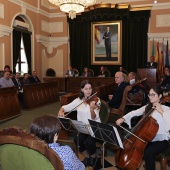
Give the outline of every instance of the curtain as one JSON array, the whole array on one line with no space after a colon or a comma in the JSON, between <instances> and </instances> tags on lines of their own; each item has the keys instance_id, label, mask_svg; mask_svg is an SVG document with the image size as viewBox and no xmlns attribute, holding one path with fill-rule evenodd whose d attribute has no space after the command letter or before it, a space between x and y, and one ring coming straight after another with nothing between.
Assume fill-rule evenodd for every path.
<instances>
[{"instance_id":1,"label":"curtain","mask_svg":"<svg viewBox=\"0 0 170 170\"><path fill-rule=\"evenodd\" d=\"M28 33L23 33L25 32L22 33L23 37L23 41L26 55L28 66L28 72L30 75L32 71L31 70L31 35Z\"/></svg>"},{"instance_id":2,"label":"curtain","mask_svg":"<svg viewBox=\"0 0 170 170\"><path fill-rule=\"evenodd\" d=\"M13 71L14 75L16 72L16 67L18 56L20 55L20 51L21 39L21 32L19 31L13 30Z\"/></svg>"},{"instance_id":3,"label":"curtain","mask_svg":"<svg viewBox=\"0 0 170 170\"><path fill-rule=\"evenodd\" d=\"M137 68L143 68L146 66L147 56L147 37L149 20L150 14L150 10L142 11L129 11L129 9L104 8L103 8L96 9L86 12L82 13L82 15L75 16L77 18L72 20L68 18L70 38L70 58L71 64L73 68L77 68L81 75L84 67L88 67L94 70L96 76L97 75L101 66L102 65L91 65L91 22L102 22L107 21L109 22L118 20L122 20L122 65L127 72L133 71L137 71ZM118 71L120 66L116 65L105 65L111 73L111 76L114 76L115 72Z\"/></svg>"}]
</instances>

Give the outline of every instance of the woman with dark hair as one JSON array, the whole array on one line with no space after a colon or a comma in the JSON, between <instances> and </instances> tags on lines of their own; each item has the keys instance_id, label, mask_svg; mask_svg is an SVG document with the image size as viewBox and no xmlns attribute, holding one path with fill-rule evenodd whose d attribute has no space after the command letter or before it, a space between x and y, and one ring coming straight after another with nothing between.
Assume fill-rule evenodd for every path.
<instances>
[{"instance_id":1,"label":"woman with dark hair","mask_svg":"<svg viewBox=\"0 0 170 170\"><path fill-rule=\"evenodd\" d=\"M86 101L93 93L93 89L92 85L89 80L83 80L81 83L80 88L80 92L79 97L74 100L74 101L67 105L62 106L58 113L58 116L64 117L64 113L67 112L71 111L73 109L77 106L79 106L76 108L77 112L77 119L78 121L82 121L85 124L89 124L88 119L93 120L98 122L102 122L100 121L99 112L100 110L98 106L102 105L101 104L99 97L97 103L95 101L91 101L89 105ZM75 138L75 141L76 145L79 144L79 151L82 152L85 157L85 158L83 161L84 165L87 166L94 166L97 160L96 157L96 139L88 135L80 133L78 139L79 140L77 143L77 138Z\"/></svg>"},{"instance_id":2,"label":"woman with dark hair","mask_svg":"<svg viewBox=\"0 0 170 170\"><path fill-rule=\"evenodd\" d=\"M41 139L48 143L49 147L53 149L58 155L61 159L63 163L64 167L64 169L75 170L84 170L85 168L83 164L76 156L72 150L69 146L60 146L59 143L56 143L58 139L59 133L61 129L59 121L57 117L53 115L43 115L45 116L38 117L33 121L30 127L30 132L34 134Z\"/></svg>"},{"instance_id":3,"label":"woman with dark hair","mask_svg":"<svg viewBox=\"0 0 170 170\"><path fill-rule=\"evenodd\" d=\"M155 156L167 149L169 144L168 145L168 141L170 137L169 131L170 129L170 108L164 105L160 104L160 101L162 97L163 90L157 87L152 87L154 88L151 88L148 95L149 99L149 100L148 104L134 111L132 111L127 114L121 118L116 121L116 124L119 125L124 122L128 124L131 129L131 119L135 116L145 115L146 114L154 107L154 109L151 115L157 122L159 126L159 128L155 136L152 141L148 143L145 149L144 154L146 169L147 170L155 170Z\"/></svg>"}]
</instances>

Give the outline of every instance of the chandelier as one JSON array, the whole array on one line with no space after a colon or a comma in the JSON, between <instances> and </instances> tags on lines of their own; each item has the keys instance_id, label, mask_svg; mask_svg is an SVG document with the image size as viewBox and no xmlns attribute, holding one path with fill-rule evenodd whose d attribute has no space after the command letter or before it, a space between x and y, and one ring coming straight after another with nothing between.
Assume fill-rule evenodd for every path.
<instances>
[{"instance_id":1,"label":"chandelier","mask_svg":"<svg viewBox=\"0 0 170 170\"><path fill-rule=\"evenodd\" d=\"M61 11L68 13L69 13L69 18L73 19L76 18L76 13L84 12L84 8L88 8L87 7L94 4L96 0L50 0L48 1L55 5L59 6Z\"/></svg>"}]
</instances>

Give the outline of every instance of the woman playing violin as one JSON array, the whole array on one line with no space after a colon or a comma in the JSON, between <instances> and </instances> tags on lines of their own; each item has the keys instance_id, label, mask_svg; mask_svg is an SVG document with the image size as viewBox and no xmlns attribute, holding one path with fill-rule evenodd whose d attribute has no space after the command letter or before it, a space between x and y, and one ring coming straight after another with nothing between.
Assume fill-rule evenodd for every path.
<instances>
[{"instance_id":1,"label":"woman playing violin","mask_svg":"<svg viewBox=\"0 0 170 170\"><path fill-rule=\"evenodd\" d=\"M162 98L162 89L161 89L157 87L154 87L150 89L148 97L149 97L149 100L148 104L134 111L132 111L127 114L121 118L116 121L116 124L119 125L124 122L127 123L131 128L131 126L130 122L132 117L142 115L143 113L145 114L154 107L154 109L151 115L157 122L159 126L158 130L155 136L152 141L148 143L144 151L144 156L146 168L146 170L155 170L155 156L162 152L168 148L168 141L170 137L169 131L170 129L170 108L166 106L159 103L161 98Z\"/></svg>"},{"instance_id":2,"label":"woman playing violin","mask_svg":"<svg viewBox=\"0 0 170 170\"><path fill-rule=\"evenodd\" d=\"M80 92L79 97L74 100L74 101L67 105L62 106L59 111L58 114L58 116L60 116L64 117L64 113L76 108L75 110L77 110L77 120L80 121L81 121L86 124L89 124L88 119L94 120L98 122L101 122L99 115L100 108L98 106L102 105L101 104L100 99L96 97L94 101L89 102L88 98L93 94L93 90L92 85L89 81L90 80L83 80L81 83L80 88ZM82 152L85 157L85 158L83 161L84 165L87 166L94 166L96 162L96 142L94 138L88 135L80 133L78 138L79 146L79 151ZM77 146L77 139L76 137L74 141ZM78 106L77 108L75 107ZM97 98L97 102L96 100Z\"/></svg>"}]
</instances>

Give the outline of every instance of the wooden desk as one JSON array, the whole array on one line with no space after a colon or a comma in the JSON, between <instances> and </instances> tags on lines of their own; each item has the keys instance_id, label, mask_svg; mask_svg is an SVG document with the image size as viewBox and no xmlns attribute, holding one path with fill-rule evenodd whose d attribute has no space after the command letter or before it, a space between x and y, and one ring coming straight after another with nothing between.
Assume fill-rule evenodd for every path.
<instances>
[{"instance_id":1,"label":"wooden desk","mask_svg":"<svg viewBox=\"0 0 170 170\"><path fill-rule=\"evenodd\" d=\"M20 108L20 107L17 91L17 87L9 87L5 88L0 88L0 121L1 121L14 117L21 115Z\"/></svg>"},{"instance_id":2,"label":"wooden desk","mask_svg":"<svg viewBox=\"0 0 170 170\"><path fill-rule=\"evenodd\" d=\"M79 92L80 88L80 85L83 80L86 79L91 80L89 81L93 84L94 88L97 87L102 86L100 85L108 84L113 82L114 84L115 80L114 77L90 77L86 78L82 77L68 77L67 80L67 91L72 92Z\"/></svg>"},{"instance_id":3,"label":"wooden desk","mask_svg":"<svg viewBox=\"0 0 170 170\"><path fill-rule=\"evenodd\" d=\"M58 88L59 92L66 92L67 88L66 89L66 84L67 78L63 77L43 77L43 81L46 82L52 82L56 81L57 83Z\"/></svg>"},{"instance_id":4,"label":"wooden desk","mask_svg":"<svg viewBox=\"0 0 170 170\"><path fill-rule=\"evenodd\" d=\"M68 78L62 77L43 77L43 81L46 82L48 82L57 81L59 92L79 92L80 88L80 85L83 80L86 79L90 80L94 87L98 87L102 85L111 83L115 83L115 81L114 77L87 77L89 78L81 77L66 77Z\"/></svg>"},{"instance_id":5,"label":"wooden desk","mask_svg":"<svg viewBox=\"0 0 170 170\"><path fill-rule=\"evenodd\" d=\"M146 81L149 87L151 87L156 86L157 82L156 71L156 69L142 68L138 68L137 71L137 73L141 79L147 78L147 81Z\"/></svg>"},{"instance_id":6,"label":"wooden desk","mask_svg":"<svg viewBox=\"0 0 170 170\"><path fill-rule=\"evenodd\" d=\"M56 81L54 82L42 83L38 83L26 85L23 86L23 95L24 105L24 109L32 109L41 106L51 103L59 101L59 91L57 86L57 82Z\"/></svg>"}]
</instances>

